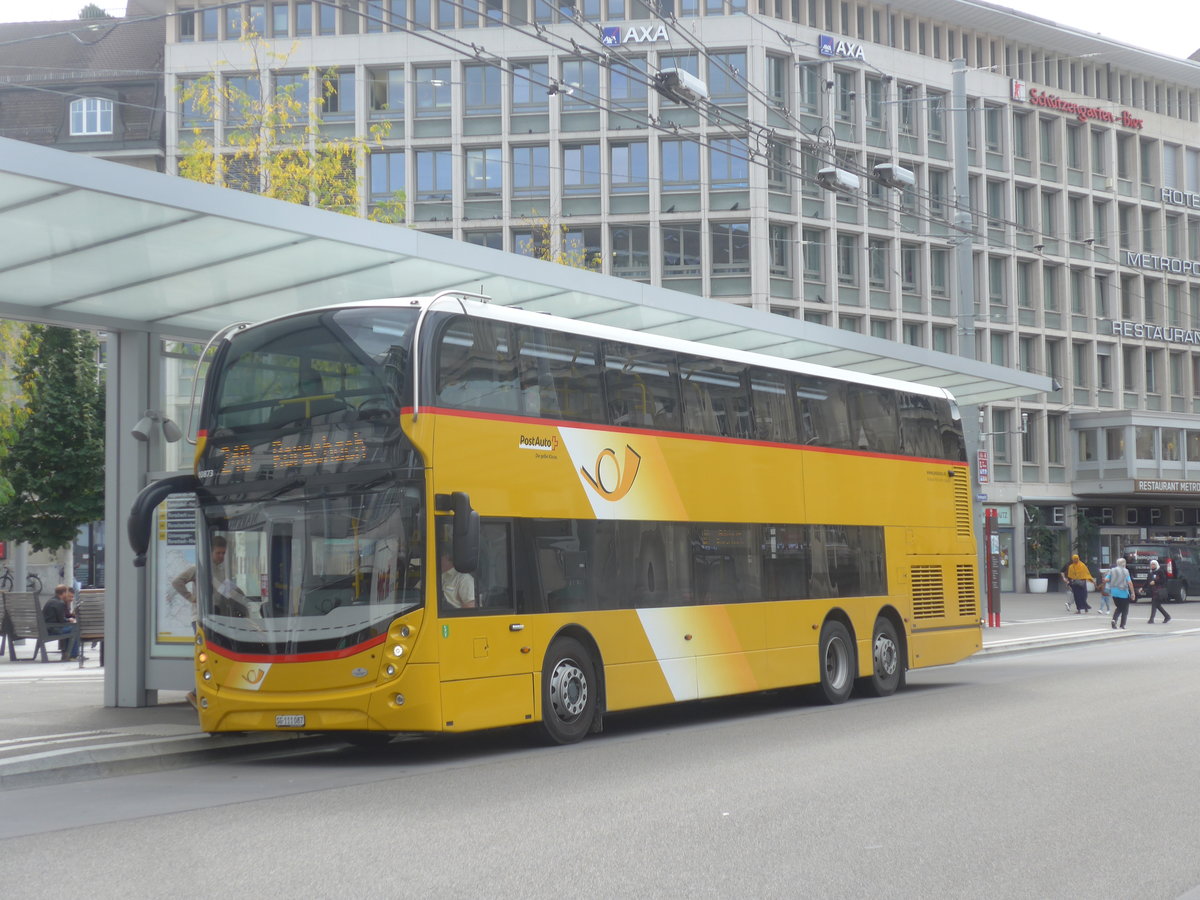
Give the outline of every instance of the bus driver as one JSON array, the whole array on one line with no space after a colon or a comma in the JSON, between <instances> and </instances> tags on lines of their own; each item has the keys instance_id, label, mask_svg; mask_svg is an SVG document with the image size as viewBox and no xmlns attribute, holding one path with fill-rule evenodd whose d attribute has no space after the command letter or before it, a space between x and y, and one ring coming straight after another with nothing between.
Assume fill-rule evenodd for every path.
<instances>
[{"instance_id":1,"label":"bus driver","mask_svg":"<svg viewBox=\"0 0 1200 900\"><path fill-rule=\"evenodd\" d=\"M444 549L440 555L441 585L443 595L447 604L455 608L472 608L476 607L475 581L472 575L460 572L454 568L450 550Z\"/></svg>"},{"instance_id":2,"label":"bus driver","mask_svg":"<svg viewBox=\"0 0 1200 900\"><path fill-rule=\"evenodd\" d=\"M214 611L220 614L244 617L252 614L253 610L245 595L228 576L226 571L227 539L216 535L212 540L211 563L211 575L214 594ZM195 586L197 575L197 567L193 565L184 570L172 581L172 585L178 593L193 605L193 621L195 621ZM187 590L190 583L193 587L192 591Z\"/></svg>"}]
</instances>

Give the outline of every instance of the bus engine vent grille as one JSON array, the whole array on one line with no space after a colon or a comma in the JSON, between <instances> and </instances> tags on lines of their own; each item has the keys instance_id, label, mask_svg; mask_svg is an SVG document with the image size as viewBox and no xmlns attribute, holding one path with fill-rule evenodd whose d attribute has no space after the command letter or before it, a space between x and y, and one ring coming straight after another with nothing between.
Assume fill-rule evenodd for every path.
<instances>
[{"instance_id":1,"label":"bus engine vent grille","mask_svg":"<svg viewBox=\"0 0 1200 900\"><path fill-rule=\"evenodd\" d=\"M959 615L965 618L976 619L980 618L976 572L975 567L971 565L958 565L956 569Z\"/></svg>"},{"instance_id":2,"label":"bus engine vent grille","mask_svg":"<svg viewBox=\"0 0 1200 900\"><path fill-rule=\"evenodd\" d=\"M961 537L972 537L972 522L969 478L955 476L953 480L956 534Z\"/></svg>"},{"instance_id":3,"label":"bus engine vent grille","mask_svg":"<svg viewBox=\"0 0 1200 900\"><path fill-rule=\"evenodd\" d=\"M945 617L945 600L941 566L912 566L911 579L914 619L928 619Z\"/></svg>"}]
</instances>

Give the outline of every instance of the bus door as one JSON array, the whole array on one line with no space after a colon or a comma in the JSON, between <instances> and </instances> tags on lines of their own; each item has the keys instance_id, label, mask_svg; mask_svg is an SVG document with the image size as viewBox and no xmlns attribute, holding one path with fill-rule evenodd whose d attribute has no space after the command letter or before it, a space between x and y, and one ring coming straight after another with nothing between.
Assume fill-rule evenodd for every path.
<instances>
[{"instance_id":1,"label":"bus door","mask_svg":"<svg viewBox=\"0 0 1200 900\"><path fill-rule=\"evenodd\" d=\"M508 521L489 520L480 524L479 561L474 573L459 573L454 567L449 522L443 523L439 517L437 549L439 636L439 654L444 720L448 730L490 727L531 720L534 713L536 687L533 670L539 663L527 648L530 636L525 630L526 622L515 614L515 594L512 570L512 526Z\"/></svg>"}]
</instances>

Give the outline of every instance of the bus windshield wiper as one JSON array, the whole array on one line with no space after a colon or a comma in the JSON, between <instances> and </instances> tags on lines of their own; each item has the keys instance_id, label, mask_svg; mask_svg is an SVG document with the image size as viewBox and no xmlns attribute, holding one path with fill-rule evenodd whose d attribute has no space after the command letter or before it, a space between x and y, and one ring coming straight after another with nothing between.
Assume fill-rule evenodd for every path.
<instances>
[{"instance_id":1,"label":"bus windshield wiper","mask_svg":"<svg viewBox=\"0 0 1200 900\"><path fill-rule=\"evenodd\" d=\"M307 479L301 478L294 478L272 491L258 498L260 502L274 499L282 495L298 488L304 487L307 483Z\"/></svg>"}]
</instances>

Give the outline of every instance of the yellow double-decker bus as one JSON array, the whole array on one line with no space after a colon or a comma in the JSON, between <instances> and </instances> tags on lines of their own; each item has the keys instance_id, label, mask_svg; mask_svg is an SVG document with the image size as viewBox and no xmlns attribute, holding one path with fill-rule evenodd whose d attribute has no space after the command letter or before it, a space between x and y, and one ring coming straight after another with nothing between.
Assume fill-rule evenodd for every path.
<instances>
[{"instance_id":1,"label":"yellow double-decker bus","mask_svg":"<svg viewBox=\"0 0 1200 900\"><path fill-rule=\"evenodd\" d=\"M497 306L457 295L359 303L299 313L231 331L216 344L201 407L195 473L153 483L140 494L128 525L135 552L144 556L157 504L170 493L192 491L198 496L196 691L200 722L205 731L337 731L358 742L402 732L451 732L538 722L552 741L571 742L602 728L605 713L812 683L831 704L847 700L855 688L885 696L904 685L906 669L952 663L980 649L981 629L969 482L961 423L952 396L939 389Z\"/></svg>"}]
</instances>

